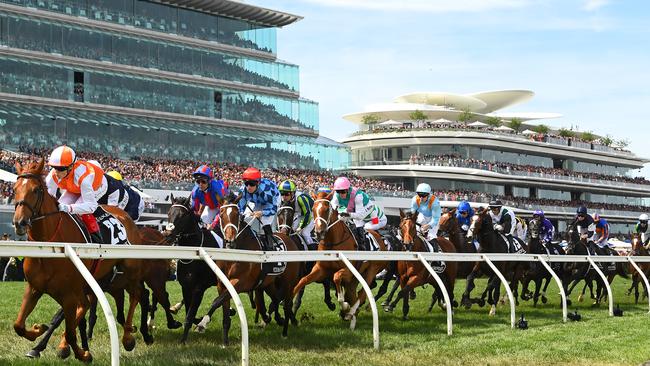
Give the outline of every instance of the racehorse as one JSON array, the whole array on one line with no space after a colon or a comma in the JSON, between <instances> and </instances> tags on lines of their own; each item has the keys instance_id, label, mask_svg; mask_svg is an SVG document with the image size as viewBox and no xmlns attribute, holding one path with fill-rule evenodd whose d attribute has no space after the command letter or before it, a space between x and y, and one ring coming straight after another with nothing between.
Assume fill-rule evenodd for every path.
<instances>
[{"instance_id":1,"label":"racehorse","mask_svg":"<svg viewBox=\"0 0 650 366\"><path fill-rule=\"evenodd\" d=\"M295 197L293 200L283 203L278 210L277 218L278 220L278 231L292 238L298 248L302 248L307 245L303 245L303 240L299 232L294 232L292 224L294 222L295 210ZM331 278L322 281L324 292L324 302L331 311L335 310L336 307L332 300L330 291L331 287ZM302 298L304 294L304 287L294 300L293 309L293 313L296 314L302 302ZM301 273L301 277L310 272L316 262L310 261L305 263L304 273ZM306 248L309 250L314 250L311 248Z\"/></svg>"},{"instance_id":2,"label":"racehorse","mask_svg":"<svg viewBox=\"0 0 650 366\"><path fill-rule=\"evenodd\" d=\"M13 327L17 334L33 342L47 330L47 325L41 324L26 330L25 321L34 309L43 294L49 294L63 309L66 329L62 340L58 347L58 355L63 358L69 356L71 347L77 359L87 362L93 360L88 348L85 332L85 314L89 306L86 282L71 261L66 258L24 258L24 270L27 281L20 310ZM31 241L85 243L87 239L81 227L72 215L59 211L57 200L48 193L43 176L44 160L23 165L16 161L17 180L14 186L15 194L15 212L13 218L13 224L18 235L26 234ZM130 305L124 328L122 342L125 348L130 351L135 347L134 329L132 322L135 307L141 298L143 287L140 260L83 260L84 264L89 267L94 277L100 279L113 272L113 267L118 263L123 270L127 285L126 289L130 296ZM133 244L139 243L140 235L136 225L125 212L116 207L100 206L119 220L125 228L128 241ZM76 329L79 324L81 330L82 348L77 344Z\"/></svg>"},{"instance_id":3,"label":"racehorse","mask_svg":"<svg viewBox=\"0 0 650 366\"><path fill-rule=\"evenodd\" d=\"M449 239L454 245L456 252L461 253L476 253L476 248L473 243L467 240L464 234L461 230L456 215L456 208L442 214L439 223L439 233L446 233L449 235ZM457 278L466 278L473 270L475 263L471 262L458 262L458 269Z\"/></svg>"},{"instance_id":4,"label":"racehorse","mask_svg":"<svg viewBox=\"0 0 650 366\"><path fill-rule=\"evenodd\" d=\"M435 290L438 284L421 262L400 261L397 263L400 282L401 290L395 300L384 310L392 311L401 298L403 300L402 319L406 320L409 310L409 298L410 293L414 288L428 284L432 284ZM417 228L417 219L418 213L406 214L400 210L400 229L402 240L404 250L412 252L429 252L428 247L424 238ZM445 306L454 306L454 287L458 266L456 262L448 262L441 276L450 297L451 304L445 304ZM448 253L452 253L456 252L454 245L448 240L442 237L438 237L437 240L442 252ZM437 296L441 301L444 296Z\"/></svg>"},{"instance_id":5,"label":"racehorse","mask_svg":"<svg viewBox=\"0 0 650 366\"><path fill-rule=\"evenodd\" d=\"M535 262L530 264L530 269L526 274L522 282L522 291L521 298L526 301L532 298L534 307L536 306L541 296L542 303L547 303L546 291L551 281L552 277L545 267ZM528 245L531 254L566 255L565 251L560 246L549 243L542 244L540 237L541 222L537 220L532 220L528 226L528 234L530 238ZM560 279L566 278L565 263L551 262L550 266ZM533 294L528 290L528 286L531 281L535 282L535 290ZM566 293L567 281L562 281ZM571 305L570 300L567 299L567 305Z\"/></svg>"},{"instance_id":6,"label":"racehorse","mask_svg":"<svg viewBox=\"0 0 650 366\"><path fill-rule=\"evenodd\" d=\"M144 282L153 290L153 296L159 297L161 304L166 305L167 325L168 329L176 329L183 325L175 320L169 309L169 302L166 284L169 260L142 260L142 266L146 267ZM104 290L110 293L115 300L117 312L116 319L119 324L124 326L125 322L124 307L124 282L119 280L111 282L113 274L109 273L108 277L97 281ZM53 318L47 330L37 345L28 352L27 356L31 358L38 358L45 349L54 331L63 321L63 312L61 308ZM150 315L153 311L148 304L149 291L144 289L140 301L141 309L140 329L146 344L152 344L153 338L150 334L151 328L147 319L148 309ZM141 243L147 245L160 245L164 239L162 234L156 230L146 227L139 228L141 236ZM88 340L92 339L94 328L97 318L97 298L90 295L90 304L87 334Z\"/></svg>"},{"instance_id":7,"label":"racehorse","mask_svg":"<svg viewBox=\"0 0 650 366\"><path fill-rule=\"evenodd\" d=\"M262 314L263 320L267 323L271 321L266 312L263 294L265 293L270 296L272 301L269 307L269 314L274 313L276 322L283 327L282 336L286 337L288 333L288 326L290 321L297 322L292 311L292 295L291 291L297 282L301 271L302 263L294 262L287 263L283 272L276 274L265 272L259 263L218 261L217 265L224 271L237 293L255 291L255 299L258 313ZM220 226L227 249L234 249L260 251L262 247L260 240L240 213L238 203L242 197L230 194L220 208L219 215ZM199 328L204 328L210 320L213 314L219 307L223 306L223 334L224 344L228 344L228 334L230 327L230 294L224 285L219 283L219 295L213 302L207 314L199 324ZM274 237L284 245L289 252L298 250L294 241L284 234L275 232ZM284 320L279 314L279 305L283 304Z\"/></svg>"},{"instance_id":8,"label":"racehorse","mask_svg":"<svg viewBox=\"0 0 650 366\"><path fill-rule=\"evenodd\" d=\"M630 267L630 272L633 273L632 278L632 283L630 287L627 292L628 297L634 289L635 300L635 304L638 304L639 296L639 286L640 282L644 288L644 297L647 297L648 290L642 282L640 274ZM632 251L630 255L637 256L649 256L650 254L648 247L644 245L639 234L635 233L632 236ZM650 273L650 263L644 262L638 264L639 267L647 277Z\"/></svg>"},{"instance_id":9,"label":"racehorse","mask_svg":"<svg viewBox=\"0 0 650 366\"><path fill-rule=\"evenodd\" d=\"M357 293L358 281L342 262L336 261L317 261L309 274L303 277L293 290L294 298L308 283L325 280L333 276L341 312L340 315L347 320L356 320L356 314L359 308L364 302L366 298L365 291L361 290ZM338 213L332 206L330 201L334 193L320 192L316 195L312 195L314 201L313 212L315 223L315 237L319 241L318 250L356 250L357 244L351 229L338 217ZM389 264L385 261L367 261L360 264L356 262L355 266L368 284L373 281L377 273ZM370 230L368 232L376 242L380 251L386 251L386 246L381 236L376 231Z\"/></svg>"},{"instance_id":10,"label":"racehorse","mask_svg":"<svg viewBox=\"0 0 650 366\"><path fill-rule=\"evenodd\" d=\"M485 302L486 294L491 307L489 315L496 315L496 305L500 295L500 279L485 262L481 261L476 263L472 271L467 278L466 290L463 294L461 302L467 309L471 308L471 303L478 303L481 307ZM472 218L470 227L467 236L469 241L476 237L479 243L479 253L508 253L508 244L493 228L492 219L489 214L489 210L480 208ZM480 299L476 299L470 298L471 291L475 288L474 279L481 273L490 274L487 286ZM494 262L497 268L505 277L508 267L506 262Z\"/></svg>"}]
</instances>

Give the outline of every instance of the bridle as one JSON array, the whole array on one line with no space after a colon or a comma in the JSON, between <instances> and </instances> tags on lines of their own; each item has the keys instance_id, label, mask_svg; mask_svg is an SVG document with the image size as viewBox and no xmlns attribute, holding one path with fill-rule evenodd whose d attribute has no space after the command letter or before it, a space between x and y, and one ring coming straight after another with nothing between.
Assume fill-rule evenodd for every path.
<instances>
[{"instance_id":1,"label":"bridle","mask_svg":"<svg viewBox=\"0 0 650 366\"><path fill-rule=\"evenodd\" d=\"M322 198L321 199L317 199L314 201L314 205L315 204L319 202L325 202L328 204L327 219L327 220L322 217L318 215L314 215L314 220L317 222L323 222L326 226L325 232L326 232L332 227L340 221L340 217L337 217L337 220L330 224L331 216L332 218L333 208L331 202L332 201Z\"/></svg>"},{"instance_id":2,"label":"bridle","mask_svg":"<svg viewBox=\"0 0 650 366\"><path fill-rule=\"evenodd\" d=\"M295 209L293 204L296 200L291 200L289 205L285 205L280 207L278 210L277 218L277 222L278 230L286 229L290 236L295 234L296 236L297 232L291 232L293 231L293 227L292 226L288 224L288 221L286 217L284 223L280 223L280 217L281 217L280 213L283 211L291 211L291 214L292 218L295 213Z\"/></svg>"},{"instance_id":3,"label":"bridle","mask_svg":"<svg viewBox=\"0 0 650 366\"><path fill-rule=\"evenodd\" d=\"M41 176L33 173L26 174L21 174L16 177L19 179L33 179L38 182L38 186L36 190L37 196L36 202L33 206L23 199L15 202L15 210L20 206L24 206L31 211L31 215L28 222L29 222L30 227L32 222L40 220L52 215L60 213L60 211L54 211L49 213L38 215L41 210L45 195L45 191L43 186L41 182Z\"/></svg>"},{"instance_id":4,"label":"bridle","mask_svg":"<svg viewBox=\"0 0 650 366\"><path fill-rule=\"evenodd\" d=\"M250 222L246 222L246 225L242 228L240 230L240 226L241 220L237 220L237 225L236 225L231 222L227 223L224 228L223 221L225 220L219 220L219 222L220 228L225 237L225 230L230 227L231 227L235 229L236 233L235 237L233 241L237 239L241 233L243 233L246 228L250 226ZM220 208L220 213L221 213L223 209L231 207L237 208L238 211L240 207L236 204L225 204L227 205L222 205Z\"/></svg>"},{"instance_id":5,"label":"bridle","mask_svg":"<svg viewBox=\"0 0 650 366\"><path fill-rule=\"evenodd\" d=\"M191 237L197 235L197 233L190 233L188 234L178 233L175 235L174 246L179 245L180 237ZM189 213L190 209L186 206L181 204L171 204L171 208L177 207L182 208L185 212ZM205 236L203 230L199 230L201 237L201 242L199 247L203 247L205 239ZM179 259L178 262L185 265L191 264L195 260L193 259L187 260L183 260ZM169 222L167 225L166 229L172 231L176 228L173 223Z\"/></svg>"}]
</instances>

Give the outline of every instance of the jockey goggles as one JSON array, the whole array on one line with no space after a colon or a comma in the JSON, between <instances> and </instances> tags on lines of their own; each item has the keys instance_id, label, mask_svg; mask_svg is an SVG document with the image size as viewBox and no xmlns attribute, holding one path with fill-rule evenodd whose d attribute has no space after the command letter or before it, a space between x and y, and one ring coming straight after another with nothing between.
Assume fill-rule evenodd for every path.
<instances>
[{"instance_id":1,"label":"jockey goggles","mask_svg":"<svg viewBox=\"0 0 650 366\"><path fill-rule=\"evenodd\" d=\"M336 190L336 193L341 194L345 194L349 191L346 189L342 189L344 190Z\"/></svg>"},{"instance_id":2,"label":"jockey goggles","mask_svg":"<svg viewBox=\"0 0 650 366\"><path fill-rule=\"evenodd\" d=\"M293 193L290 191L280 191L281 196L289 196Z\"/></svg>"},{"instance_id":3,"label":"jockey goggles","mask_svg":"<svg viewBox=\"0 0 650 366\"><path fill-rule=\"evenodd\" d=\"M420 198L424 198L429 196L429 193L418 192L417 194Z\"/></svg>"},{"instance_id":4,"label":"jockey goggles","mask_svg":"<svg viewBox=\"0 0 650 366\"><path fill-rule=\"evenodd\" d=\"M256 186L260 183L258 181L253 180L249 180L244 182L244 184L247 186Z\"/></svg>"},{"instance_id":5,"label":"jockey goggles","mask_svg":"<svg viewBox=\"0 0 650 366\"><path fill-rule=\"evenodd\" d=\"M67 166L52 166L53 169L57 171L62 172L67 170L71 167Z\"/></svg>"},{"instance_id":6,"label":"jockey goggles","mask_svg":"<svg viewBox=\"0 0 650 366\"><path fill-rule=\"evenodd\" d=\"M205 178L199 178L195 179L195 182L199 184L207 184L208 182L209 181Z\"/></svg>"}]
</instances>

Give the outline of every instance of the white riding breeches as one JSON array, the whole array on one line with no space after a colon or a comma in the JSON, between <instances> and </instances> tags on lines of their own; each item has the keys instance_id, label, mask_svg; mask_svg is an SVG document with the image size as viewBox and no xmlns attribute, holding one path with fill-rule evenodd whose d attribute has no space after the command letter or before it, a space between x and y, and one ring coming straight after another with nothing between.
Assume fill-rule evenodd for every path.
<instances>
[{"instance_id":1,"label":"white riding breeches","mask_svg":"<svg viewBox=\"0 0 650 366\"><path fill-rule=\"evenodd\" d=\"M427 233L426 239L429 240L433 240L431 239L437 238L437 233L439 229L439 225L434 226L436 227L430 227ZM425 216L421 213L419 213L416 222L421 225L427 224L431 221L431 217L427 217Z\"/></svg>"}]
</instances>

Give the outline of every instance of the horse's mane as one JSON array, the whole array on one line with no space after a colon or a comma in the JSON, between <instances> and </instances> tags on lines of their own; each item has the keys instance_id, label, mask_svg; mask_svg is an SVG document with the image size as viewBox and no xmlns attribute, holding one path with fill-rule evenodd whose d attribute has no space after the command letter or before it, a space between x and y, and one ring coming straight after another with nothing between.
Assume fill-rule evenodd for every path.
<instances>
[{"instance_id":1,"label":"horse's mane","mask_svg":"<svg viewBox=\"0 0 650 366\"><path fill-rule=\"evenodd\" d=\"M189 197L174 197L172 200L172 204L176 204L181 205L187 207L189 207L190 199Z\"/></svg>"},{"instance_id":2,"label":"horse's mane","mask_svg":"<svg viewBox=\"0 0 650 366\"><path fill-rule=\"evenodd\" d=\"M40 177L41 183L45 184L45 180L44 179L47 173L42 164L42 161L30 161L23 165L22 167L21 174L31 174Z\"/></svg>"}]
</instances>

